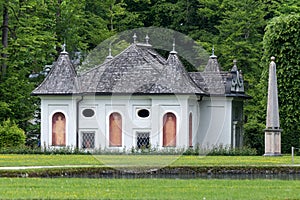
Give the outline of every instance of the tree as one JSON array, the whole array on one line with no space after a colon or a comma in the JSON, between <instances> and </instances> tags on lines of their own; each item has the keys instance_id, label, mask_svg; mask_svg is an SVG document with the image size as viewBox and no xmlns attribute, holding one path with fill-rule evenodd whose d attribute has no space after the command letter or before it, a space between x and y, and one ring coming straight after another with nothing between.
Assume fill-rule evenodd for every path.
<instances>
[{"instance_id":1,"label":"tree","mask_svg":"<svg viewBox=\"0 0 300 200\"><path fill-rule=\"evenodd\" d=\"M7 55L5 51L8 45L8 23L9 19L8 10L8 0L5 0L5 3L4 1L2 7L3 9L2 29L2 46L3 50L1 55L2 59L2 63L0 73L1 71L1 78L4 78L6 74L7 67L6 62Z\"/></svg>"},{"instance_id":2,"label":"tree","mask_svg":"<svg viewBox=\"0 0 300 200\"><path fill-rule=\"evenodd\" d=\"M282 15L273 19L266 28L266 32L264 38L264 54L263 61L266 67L270 57L275 55L277 67L277 74L279 106L280 110L281 127L283 128L282 137L282 152L286 153L290 152L291 146L300 147L300 112L298 109L300 106L299 93L300 95L300 89L299 85L300 81L300 57L299 53L300 45L300 14L292 14L290 15Z\"/></svg>"},{"instance_id":3,"label":"tree","mask_svg":"<svg viewBox=\"0 0 300 200\"><path fill-rule=\"evenodd\" d=\"M15 123L9 119L5 121L4 121L2 125L0 123L0 149L3 148L15 147L19 147L25 144L25 135L23 130L18 127L16 123Z\"/></svg>"},{"instance_id":4,"label":"tree","mask_svg":"<svg viewBox=\"0 0 300 200\"><path fill-rule=\"evenodd\" d=\"M230 69L232 65L232 59L238 59L239 63L239 68L249 75L249 73L253 72L257 72L261 55L262 44L263 30L265 26L264 15L262 9L264 5L260 1L252 0L242 0L238 1L224 0L222 3L221 8L224 13L221 21L217 28L219 31L217 49L219 53L219 59L225 69Z\"/></svg>"}]
</instances>

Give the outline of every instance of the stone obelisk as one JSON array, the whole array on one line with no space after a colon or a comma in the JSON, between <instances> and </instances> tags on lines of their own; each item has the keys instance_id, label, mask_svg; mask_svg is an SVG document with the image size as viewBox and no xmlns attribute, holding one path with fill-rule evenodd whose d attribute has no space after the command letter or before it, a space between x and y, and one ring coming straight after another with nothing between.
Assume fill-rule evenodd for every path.
<instances>
[{"instance_id":1,"label":"stone obelisk","mask_svg":"<svg viewBox=\"0 0 300 200\"><path fill-rule=\"evenodd\" d=\"M265 135L265 152L264 156L280 156L281 154L281 134L282 130L280 128L279 115L278 96L277 85L276 68L275 57L271 57L271 62L269 66L269 70L268 91L267 112L266 124Z\"/></svg>"}]
</instances>

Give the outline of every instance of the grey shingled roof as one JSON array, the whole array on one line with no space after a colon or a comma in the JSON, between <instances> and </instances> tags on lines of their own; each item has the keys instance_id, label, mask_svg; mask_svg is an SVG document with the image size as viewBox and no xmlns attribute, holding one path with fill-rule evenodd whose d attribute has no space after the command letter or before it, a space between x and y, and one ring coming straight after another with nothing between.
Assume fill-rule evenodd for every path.
<instances>
[{"instance_id":1,"label":"grey shingled roof","mask_svg":"<svg viewBox=\"0 0 300 200\"><path fill-rule=\"evenodd\" d=\"M32 92L32 95L42 95L53 94L58 95L73 94L78 92L78 85L77 81L76 72L70 60L67 52L61 52L61 53L57 61L51 69L49 73L42 83Z\"/></svg>"},{"instance_id":2,"label":"grey shingled roof","mask_svg":"<svg viewBox=\"0 0 300 200\"><path fill-rule=\"evenodd\" d=\"M221 71L217 60L217 56L213 54L209 59L204 71L202 72L190 72L189 75L194 81L197 85L198 87L202 88L211 95L223 96L227 96L243 98L251 98L251 97L245 94L243 90L237 92L232 90L232 80L237 77L232 75L234 74L238 74L238 70L236 65L236 61L234 61L234 66L231 71L232 72ZM239 75L237 75L241 78L243 77Z\"/></svg>"},{"instance_id":3,"label":"grey shingled roof","mask_svg":"<svg viewBox=\"0 0 300 200\"><path fill-rule=\"evenodd\" d=\"M190 76L198 86L202 88L210 94L225 94L226 82L227 76L227 72L223 72L221 71L217 60L217 56L213 55L209 57L209 59L204 71L205 72L190 72L189 74Z\"/></svg>"},{"instance_id":4,"label":"grey shingled roof","mask_svg":"<svg viewBox=\"0 0 300 200\"><path fill-rule=\"evenodd\" d=\"M180 62L178 64L176 57L169 57L168 62L151 48L136 44L132 44L121 53L112 59L97 67L81 75L80 79L81 85L81 91L87 93L107 94L111 93L118 94L183 94L206 94L201 89L196 86L190 78ZM172 64L171 59L175 59Z\"/></svg>"},{"instance_id":5,"label":"grey shingled roof","mask_svg":"<svg viewBox=\"0 0 300 200\"><path fill-rule=\"evenodd\" d=\"M233 94L231 87L231 77L228 72L221 71L216 56L212 55L209 60L204 72L192 72L188 73L179 59L175 50L171 51L167 60L158 54L150 45L136 44L134 43L118 55L106 60L103 64L96 66L88 71L78 76L70 60L67 52L62 52L46 78L32 93L34 95L57 95L80 94L95 94L99 95L120 94L180 94L219 95L248 96L240 92Z\"/></svg>"}]
</instances>

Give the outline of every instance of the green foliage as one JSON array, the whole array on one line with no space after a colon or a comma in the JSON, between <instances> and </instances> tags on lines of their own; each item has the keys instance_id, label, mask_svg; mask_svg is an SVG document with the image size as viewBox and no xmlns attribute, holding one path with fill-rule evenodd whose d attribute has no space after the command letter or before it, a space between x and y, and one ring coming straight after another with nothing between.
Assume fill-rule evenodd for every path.
<instances>
[{"instance_id":1,"label":"green foliage","mask_svg":"<svg viewBox=\"0 0 300 200\"><path fill-rule=\"evenodd\" d=\"M23 130L19 128L16 124L9 119L5 121L4 121L2 125L0 125L0 150L1 148L14 147L19 147L25 144L25 135Z\"/></svg>"},{"instance_id":2,"label":"green foliage","mask_svg":"<svg viewBox=\"0 0 300 200\"><path fill-rule=\"evenodd\" d=\"M4 110L2 116L3 120L9 118L19 123L19 124L23 124L22 128L25 128L27 121L32 118L32 111L37 108L36 102L36 98L30 97L30 94L34 87L33 83L29 82L27 79L20 75L22 72L19 74L15 73L13 74L9 73L8 77L1 83L0 87L0 91L3 96L1 99L5 102L10 102L3 105L6 105L0 108Z\"/></svg>"},{"instance_id":3,"label":"green foliage","mask_svg":"<svg viewBox=\"0 0 300 200\"><path fill-rule=\"evenodd\" d=\"M242 180L214 179L210 178L206 179L194 179L150 178L151 179L143 178L114 178L110 179L106 178L59 178L55 179L49 178L0 178L0 191L2 199L138 199L142 200L149 199L179 199L183 200L198 199L211 199L218 200L227 199L260 200L271 199L275 200L282 199L299 199L299 180L279 180L270 178L266 180L259 179L253 180Z\"/></svg>"},{"instance_id":4,"label":"green foliage","mask_svg":"<svg viewBox=\"0 0 300 200\"><path fill-rule=\"evenodd\" d=\"M245 130L244 140L244 144L249 146L252 148L256 149L258 155L263 155L264 153L264 133L263 131L265 127L265 124L256 120L257 119L251 119L253 120L249 120L249 122L245 124L244 128ZM255 110L252 111L255 112Z\"/></svg>"},{"instance_id":5,"label":"green foliage","mask_svg":"<svg viewBox=\"0 0 300 200\"><path fill-rule=\"evenodd\" d=\"M264 5L260 1L254 0L239 0L241 1L224 0L219 8L224 11L223 14L222 19L217 27L219 33L218 37L217 50L219 53L220 59L219 59L222 64L224 70L231 69L232 65L232 60L235 59L239 60L238 65L239 69L240 69L247 74L247 78L249 78L251 72L260 72L260 69L258 68L261 55L261 51L262 45L261 45L263 34L263 30L265 26L265 22L264 17L265 13L263 11Z\"/></svg>"},{"instance_id":6,"label":"green foliage","mask_svg":"<svg viewBox=\"0 0 300 200\"><path fill-rule=\"evenodd\" d=\"M290 15L283 15L274 19L268 24L264 38L264 49L265 49L263 61L267 67L271 56L275 56L277 67L277 74L279 106L280 110L281 128L283 128L282 139L282 152L290 152L291 146L300 147L300 112L298 109L300 106L299 93L300 95L300 89L299 85L300 81L300 57L299 53L300 45L300 14L292 14Z\"/></svg>"},{"instance_id":7,"label":"green foliage","mask_svg":"<svg viewBox=\"0 0 300 200\"><path fill-rule=\"evenodd\" d=\"M226 146L225 147L221 145L222 146L219 146L215 147L206 154L209 156L253 156L257 155L257 150L254 148L250 148L246 146L245 146L241 148L234 148Z\"/></svg>"},{"instance_id":8,"label":"green foliage","mask_svg":"<svg viewBox=\"0 0 300 200\"><path fill-rule=\"evenodd\" d=\"M281 114L285 118L282 124L286 132L283 133L283 145L292 140L293 145L300 146L297 133L299 113L294 108L298 106L297 97L299 91L296 66L300 66L296 51L299 47L299 40L294 40L299 34L298 23L290 20L292 17L274 20L268 27L266 37L271 39L265 39L266 53L261 64L262 41L265 27L269 20L276 16L300 12L300 4L298 0L278 0L274 1L266 0L242 0L238 1L228 0L107 0L100 1L86 0L45 0L41 1L33 0L20 1L16 0L0 1L2 15L4 6L8 8L9 19L8 26L9 31L7 48L0 47L0 53L8 57L1 57L1 63L7 65L7 75L0 80L0 122L9 118L17 123L26 133L33 132L33 126L28 122L35 116L39 103L38 99L30 96L30 92L41 82L44 77L28 81L28 75L33 72L41 72L44 66L52 63L60 53L62 44L66 43L71 58L75 58L75 52L81 52L82 59L93 49L107 38L122 31L135 28L155 26L169 28L187 35L203 46L210 54L210 49L215 45L216 54L224 71L232 68L232 59L238 59L238 68L244 72L244 77L248 84L247 93L253 96L253 100L246 102L245 113L247 120L245 127L245 143L257 149L260 154L263 150L263 134L262 129L265 122L266 76L269 54L275 55L279 66L280 104L282 105ZM113 55L125 46L125 42L120 41L112 44ZM99 49L102 61L107 54L108 44L112 41L106 41L105 48ZM276 20L280 27L272 30ZM163 35L154 35L149 38L162 37ZM188 65L189 58L182 63ZM200 60L202 69L205 61ZM180 55L185 52L178 48ZM197 69L188 67L188 71Z\"/></svg>"}]
</instances>

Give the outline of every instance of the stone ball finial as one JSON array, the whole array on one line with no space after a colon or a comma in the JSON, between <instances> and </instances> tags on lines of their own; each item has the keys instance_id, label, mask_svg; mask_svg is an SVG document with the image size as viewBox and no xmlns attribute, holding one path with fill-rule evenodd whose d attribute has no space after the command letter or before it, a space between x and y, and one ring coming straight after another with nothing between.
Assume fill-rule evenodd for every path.
<instances>
[{"instance_id":1,"label":"stone ball finial","mask_svg":"<svg viewBox=\"0 0 300 200\"><path fill-rule=\"evenodd\" d=\"M271 61L275 61L275 57L273 55L271 58Z\"/></svg>"}]
</instances>

